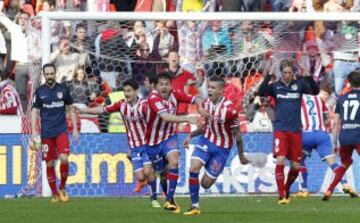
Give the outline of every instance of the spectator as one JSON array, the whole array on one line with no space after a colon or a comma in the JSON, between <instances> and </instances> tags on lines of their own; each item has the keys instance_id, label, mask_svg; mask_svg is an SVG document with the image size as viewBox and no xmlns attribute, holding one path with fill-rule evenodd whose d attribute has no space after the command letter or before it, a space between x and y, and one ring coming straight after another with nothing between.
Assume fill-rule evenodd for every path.
<instances>
[{"instance_id":1,"label":"spectator","mask_svg":"<svg viewBox=\"0 0 360 223\"><path fill-rule=\"evenodd\" d=\"M87 76L85 72L83 67L79 67L76 71L73 80L70 82L68 84L69 89L74 102L75 103L81 104L88 105L89 101L90 91L89 85L87 82Z\"/></svg>"},{"instance_id":2,"label":"spectator","mask_svg":"<svg viewBox=\"0 0 360 223\"><path fill-rule=\"evenodd\" d=\"M27 93L27 86L29 79L29 68L30 64L28 63L29 61L27 63L21 62L16 62L15 69L15 86L20 98L20 100L22 107L23 111L27 111L28 102ZM24 13L22 12L17 15L15 19L15 23L19 25L21 30L25 35L26 36L28 49L30 49L33 47L30 42L29 36L30 20L30 16L28 13ZM13 43L11 44L15 44L17 43Z\"/></svg>"},{"instance_id":3,"label":"spectator","mask_svg":"<svg viewBox=\"0 0 360 223\"><path fill-rule=\"evenodd\" d=\"M269 101L267 97L262 97L256 96L254 100L250 105L250 106L246 111L246 115L249 121L248 130L251 132L272 132L273 130L272 122L274 121L274 110Z\"/></svg>"},{"instance_id":4,"label":"spectator","mask_svg":"<svg viewBox=\"0 0 360 223\"><path fill-rule=\"evenodd\" d=\"M314 40L309 40L304 44L305 52L302 56L299 62L299 64L301 64L305 66L305 67L310 73L314 80L318 83L324 79L325 73L325 69L330 63L330 59L324 53L320 53L317 44Z\"/></svg>"},{"instance_id":5,"label":"spectator","mask_svg":"<svg viewBox=\"0 0 360 223\"><path fill-rule=\"evenodd\" d=\"M204 25L206 25L206 22L196 23L198 22L192 20L192 21L178 21L179 33L178 31L179 39L179 49L180 61L180 65L185 68L185 67L191 71L194 71L195 66L197 62L201 60L202 55L201 48L201 34L203 31Z\"/></svg>"},{"instance_id":6,"label":"spectator","mask_svg":"<svg viewBox=\"0 0 360 223\"><path fill-rule=\"evenodd\" d=\"M191 92L195 93L193 94L197 94L197 90L191 89L189 88L193 88L197 89L193 86L196 84L196 79L193 74L186 70L180 67L179 62L180 59L177 51L170 51L167 58L168 68L164 70L170 74L172 78L171 82L172 88L188 94ZM179 103L177 112L179 113L177 114L182 114L187 113L188 104L183 103Z\"/></svg>"},{"instance_id":7,"label":"spectator","mask_svg":"<svg viewBox=\"0 0 360 223\"><path fill-rule=\"evenodd\" d=\"M156 12L160 12L175 11L176 7L173 1L174 0L138 0L136 5L135 7L135 11L140 12L151 12L149 11Z\"/></svg>"},{"instance_id":8,"label":"spectator","mask_svg":"<svg viewBox=\"0 0 360 223\"><path fill-rule=\"evenodd\" d=\"M339 94L343 88L345 79L346 79L348 74L353 71L359 68L360 64L358 61L359 49L354 46L357 46L350 43L357 41L358 35L357 36L358 31L355 24L349 23L342 23L340 28L341 32L336 34L337 41L341 42L341 47L333 51L334 64L333 69L334 73L335 91L336 94ZM352 45L349 47L349 43ZM343 47L346 49L341 49Z\"/></svg>"},{"instance_id":9,"label":"spectator","mask_svg":"<svg viewBox=\"0 0 360 223\"><path fill-rule=\"evenodd\" d=\"M222 11L245 11L245 5L243 1L244 0L223 0L222 9Z\"/></svg>"},{"instance_id":10,"label":"spectator","mask_svg":"<svg viewBox=\"0 0 360 223\"><path fill-rule=\"evenodd\" d=\"M130 49L124 40L122 33L122 28L118 22L108 21L107 28L102 31L96 38L95 43L96 54L98 61L98 66L100 71L100 75L103 81L107 82L111 88L117 88L116 80L120 73L130 74L130 64L129 59L132 55Z\"/></svg>"},{"instance_id":11,"label":"spectator","mask_svg":"<svg viewBox=\"0 0 360 223\"><path fill-rule=\"evenodd\" d=\"M226 28L221 26L223 22L219 21L211 21L209 26L204 32L202 36L202 44L204 57L213 58L220 56L225 56L229 55L232 51L232 47L230 38L229 33Z\"/></svg>"},{"instance_id":12,"label":"spectator","mask_svg":"<svg viewBox=\"0 0 360 223\"><path fill-rule=\"evenodd\" d=\"M115 5L116 11L134 11L137 1L138 0L110 0L110 3Z\"/></svg>"},{"instance_id":13,"label":"spectator","mask_svg":"<svg viewBox=\"0 0 360 223\"><path fill-rule=\"evenodd\" d=\"M56 81L60 83L61 82L70 81L73 79L75 72L78 67L83 66L89 63L89 57L85 57L85 56L78 53L72 52L71 53L70 46L70 42L68 38L62 38L59 43L59 50L56 51L51 54L51 62L56 66L57 70L56 77Z\"/></svg>"},{"instance_id":14,"label":"spectator","mask_svg":"<svg viewBox=\"0 0 360 223\"><path fill-rule=\"evenodd\" d=\"M150 74L157 74L159 69L160 64L155 62L160 59L159 55L156 55L156 53L150 53L150 48L148 44L149 43L144 42L139 44L135 50L136 57L135 58L131 65L132 71L132 77L136 79L140 85L140 93L144 95L146 94L146 93L143 86L144 82L144 78Z\"/></svg>"},{"instance_id":15,"label":"spectator","mask_svg":"<svg viewBox=\"0 0 360 223\"><path fill-rule=\"evenodd\" d=\"M41 82L41 72L37 72L41 70L42 47L41 34L41 22L40 18L34 17L32 20L32 24L29 28L27 37L28 43L28 62L33 67L29 70L30 80L34 87Z\"/></svg>"},{"instance_id":16,"label":"spectator","mask_svg":"<svg viewBox=\"0 0 360 223\"><path fill-rule=\"evenodd\" d=\"M166 58L168 54L170 49L173 47L174 43L174 37L170 34L168 28L164 25L166 25L166 22L164 21L157 21L155 24L156 35L155 38L154 42L158 42L158 54L159 54L161 58Z\"/></svg>"},{"instance_id":17,"label":"spectator","mask_svg":"<svg viewBox=\"0 0 360 223\"><path fill-rule=\"evenodd\" d=\"M9 84L6 78L6 76L4 72L0 71L0 115L23 115L23 111L20 103L20 99L14 87Z\"/></svg>"},{"instance_id":18,"label":"spectator","mask_svg":"<svg viewBox=\"0 0 360 223\"><path fill-rule=\"evenodd\" d=\"M345 8L341 5L341 1L337 0L330 0L324 4L324 12L341 12L345 11Z\"/></svg>"}]
</instances>

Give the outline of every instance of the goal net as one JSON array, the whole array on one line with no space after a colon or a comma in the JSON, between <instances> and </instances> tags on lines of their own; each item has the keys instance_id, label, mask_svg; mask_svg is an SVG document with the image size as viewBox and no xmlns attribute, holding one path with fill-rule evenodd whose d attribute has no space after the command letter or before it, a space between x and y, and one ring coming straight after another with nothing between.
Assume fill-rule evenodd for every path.
<instances>
[{"instance_id":1,"label":"goal net","mask_svg":"<svg viewBox=\"0 0 360 223\"><path fill-rule=\"evenodd\" d=\"M327 83L335 94L339 94L346 86L345 73L359 66L359 26L360 16L356 14L310 14L304 13L212 14L158 14L110 13L106 14L74 13L44 13L42 20L42 63L53 62L57 67L57 81L68 83L75 102L81 106L91 107L111 104L123 97L121 84L125 79L134 78L140 83L140 95L145 96L150 90L146 88L145 77L164 72L170 72L177 79L173 86L189 94L207 97L206 80L214 76L218 76L226 79L225 97L233 101L239 114L246 152L253 158L253 165L241 166L234 150L222 175L218 178L218 183L205 193L233 193L238 192L271 193L276 191L276 185L273 173L274 163L271 155L273 108L272 99L257 97L256 92L264 74L270 72L270 67L274 64L274 79L280 77L279 62L284 59L291 59L295 62L298 75L303 68L307 69L318 83ZM130 161L126 159L127 146L124 126L119 114L95 116L79 116L82 135L78 145L72 144L70 160L70 175L67 189L72 196L98 196L135 195L132 191L135 182ZM314 182L308 187L314 192L319 192L326 183L324 175L331 179L331 175L315 156L309 160L312 171L309 182ZM187 170L191 153L181 148L180 177L178 192L187 193ZM41 178L40 156L33 155L30 161L36 166L31 175L32 183L25 188L31 188L42 183L42 194L47 187L46 178ZM184 106L178 113L196 115L196 109L191 106ZM179 124L179 132L189 132L193 127ZM40 66L34 63L31 69L34 73L40 74ZM34 90L41 82L41 78L35 78L32 83ZM339 70L345 74L342 76L338 74ZM181 146L183 137L178 140ZM318 176L324 181L317 180Z\"/></svg>"}]
</instances>

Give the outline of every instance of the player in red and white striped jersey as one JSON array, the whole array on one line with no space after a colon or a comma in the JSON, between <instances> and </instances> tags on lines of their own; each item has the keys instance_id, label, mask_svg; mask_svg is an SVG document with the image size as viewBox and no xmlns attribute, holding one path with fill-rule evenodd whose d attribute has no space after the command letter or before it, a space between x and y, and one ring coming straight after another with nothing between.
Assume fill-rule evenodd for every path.
<instances>
[{"instance_id":1,"label":"player in red and white striped jersey","mask_svg":"<svg viewBox=\"0 0 360 223\"><path fill-rule=\"evenodd\" d=\"M125 98L114 104L105 107L85 108L77 108L82 113L98 114L107 113L120 112L126 128L128 141L130 150L130 154L134 170L135 175L139 181L143 181L147 180L152 192L151 198L153 207L161 207L157 200L156 187L156 183L151 162L146 152L147 144L145 139L146 123L146 117L148 108L146 100L140 99L138 96L138 91L139 87L137 82L131 79L123 82L123 86Z\"/></svg>"},{"instance_id":2,"label":"player in red and white striped jersey","mask_svg":"<svg viewBox=\"0 0 360 223\"><path fill-rule=\"evenodd\" d=\"M16 90L13 86L9 84L4 73L0 71L0 115L23 115L22 107L21 106L19 96Z\"/></svg>"},{"instance_id":3,"label":"player in red and white striped jersey","mask_svg":"<svg viewBox=\"0 0 360 223\"><path fill-rule=\"evenodd\" d=\"M204 127L193 132L188 136L184 142L184 146L188 147L191 137L202 134L196 145L193 153L191 159L189 178L189 187L192 203L191 209L184 213L184 215L196 215L200 214L199 201L199 173L201 168L205 165L205 173L200 181L203 188L207 189L211 187L223 170L233 144L235 136L239 155L239 158L242 164L246 164L250 162L243 153L243 149L242 140L239 128L238 114L234 108L232 102L226 99L223 96L225 84L224 80L216 77L210 79L208 86L208 94L209 98L203 104L203 108L210 114L206 118Z\"/></svg>"},{"instance_id":4,"label":"player in red and white striped jersey","mask_svg":"<svg viewBox=\"0 0 360 223\"><path fill-rule=\"evenodd\" d=\"M167 73L163 73L158 76L156 86L156 90L153 90L147 97L149 107L147 117L147 125L146 138L148 145L148 154L151 160L155 160L160 156L165 157L168 161L168 169L167 178L169 182L167 196L167 200L164 206L165 209L173 211L177 213L180 212L180 208L174 201L174 194L177 186L178 174L179 155L177 137L177 123L186 123L197 124L197 119L189 116L177 116L176 113L178 102L191 103L196 103L200 108L202 100L199 98L189 96L182 92L171 89L171 76Z\"/></svg>"},{"instance_id":5,"label":"player in red and white striped jersey","mask_svg":"<svg viewBox=\"0 0 360 223\"><path fill-rule=\"evenodd\" d=\"M315 95L317 96L304 94L302 98L301 107L301 108L302 130L306 132L311 131L326 131L326 127L324 121L324 116L328 116L329 111L325 103L321 100L320 95Z\"/></svg>"}]
</instances>

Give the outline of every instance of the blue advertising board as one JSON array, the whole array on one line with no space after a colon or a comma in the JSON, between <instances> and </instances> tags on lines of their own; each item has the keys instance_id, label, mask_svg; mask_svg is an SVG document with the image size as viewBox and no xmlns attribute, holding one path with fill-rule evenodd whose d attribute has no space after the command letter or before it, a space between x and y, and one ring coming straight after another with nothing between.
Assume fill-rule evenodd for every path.
<instances>
[{"instance_id":1,"label":"blue advertising board","mask_svg":"<svg viewBox=\"0 0 360 223\"><path fill-rule=\"evenodd\" d=\"M71 140L70 172L67 189L71 196L133 196L144 195L149 192L146 187L141 194L132 192L136 182L131 163L127 158L128 145L126 134L81 134L79 144L74 144ZM200 193L213 194L244 193L275 193L277 189L274 175L275 161L272 156L272 133L248 133L243 135L245 151L252 161L252 165L241 165L238 159L237 150L233 147L223 173L219 177L215 185L207 190L201 189ZM29 159L26 141L24 135L18 134L0 134L0 198L8 194L15 194L24 190L30 193L41 194L41 183L47 184L47 182L41 182L41 177L32 176L39 175L41 167L40 162L33 159ZM314 151L307 163L309 175L308 182L310 191L316 193L323 191L331 180L332 173L325 163L320 162L318 154ZM180 174L177 193L188 193L188 171L193 144L190 149L183 149L182 142L187 135L181 133L178 138L180 150ZM354 162L352 168L348 170L346 177L351 185L360 191L360 187L356 182L360 181L359 155L353 154ZM297 183L295 183L291 191L297 191ZM196 138L191 142L196 144ZM36 157L40 157L40 153Z\"/></svg>"}]
</instances>

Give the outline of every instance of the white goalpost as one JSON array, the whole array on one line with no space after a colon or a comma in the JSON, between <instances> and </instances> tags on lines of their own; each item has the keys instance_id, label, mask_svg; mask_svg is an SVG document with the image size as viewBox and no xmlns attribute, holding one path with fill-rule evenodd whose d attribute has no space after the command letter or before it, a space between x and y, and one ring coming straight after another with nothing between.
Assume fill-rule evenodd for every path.
<instances>
[{"instance_id":1,"label":"white goalpost","mask_svg":"<svg viewBox=\"0 0 360 223\"><path fill-rule=\"evenodd\" d=\"M57 22L70 21L72 31L77 23L85 23L91 26L91 37L85 50L90 58L86 65L90 73L97 73L103 80L109 80L118 85L121 81L128 77L143 78L136 75L143 75L149 71L158 71L164 68L166 53L170 51L170 47L165 49L158 46L159 54L156 60L150 60L149 65L139 68L139 48L134 47L135 39L138 34L156 40L158 33L145 27L143 31L136 34L134 22L139 21L147 21L147 25L154 26L153 21L172 21L177 25L176 32L180 43L186 36L181 34L188 29L185 23L189 21L196 21L196 31L192 34L197 37L200 45L206 41L201 37L209 22L216 20L221 22L220 27L226 29L228 39L219 45L215 37L216 44L209 44L207 51L202 48L190 47L183 49L181 45L177 46L181 57L189 57L180 59L180 64L193 72L197 72L199 65L207 76L218 75L230 79L235 87L239 87L243 94L244 98L253 90L254 82L248 87L247 77L261 75L267 72L269 58L276 60L288 57L296 59L302 55L305 43L311 37L319 46L319 52L324 60L331 60L333 52L359 51L358 38L351 29L343 30L338 29L338 24L356 23L359 28L360 20L360 13L301 13L279 12L197 13L182 13L178 12L164 13L116 12L110 13L78 12L41 12L42 64L50 62L53 40L53 25ZM268 179L272 169L271 150L263 152L263 147L272 147L263 143L268 142L269 136L255 135L250 134L244 142L248 152L260 154L262 158L256 161L256 165L250 168L242 166L236 160L238 156L234 155L219 180L219 187L213 190L213 193L274 193L274 187L267 185L275 183ZM76 185L70 189L79 196L110 196L106 189L107 184L101 181L101 162L107 162L104 157L115 161L107 166L117 168L118 163L124 164L124 181L134 180L130 177L128 165L122 154L109 155L105 147L97 150L96 156L97 160L91 155L91 160L81 154L73 158L72 162L76 163L76 171L80 170L86 177L78 175L71 176L70 184ZM126 31L124 40L117 42L109 37L107 47L91 46L98 41L102 41L100 34L112 25L108 21L116 21L115 25ZM241 21L251 21L256 33L248 36L254 39L249 42L241 40L249 37L242 34ZM326 28L321 37L313 31L309 31L315 21L321 21L329 24L329 33ZM51 196L46 179L46 168L43 163L42 170L42 196ZM177 191L184 194L187 190L187 173L183 173ZM87 136L89 140L80 145L91 147L93 142L97 143L96 148L106 144L108 139L98 142ZM117 174L117 170L108 170L108 181L113 184ZM323 182L318 182L316 188L324 187L331 177L325 176ZM187 168L190 151L186 151L183 165L183 169ZM267 182L261 187L256 183L261 178ZM230 92L235 100L241 97L235 92ZM311 161L315 165L323 165L318 161ZM243 106L242 101L238 101L239 107ZM247 109L241 109L241 113L245 113ZM156 46L149 46L151 51ZM107 155L100 157L101 152ZM107 79L107 75L115 77ZM103 96L101 91L97 97ZM245 171L249 176L241 174ZM85 92L76 92L80 95ZM252 127L247 124L247 129ZM81 148L81 152L86 150ZM91 187L96 184L96 188Z\"/></svg>"}]
</instances>

